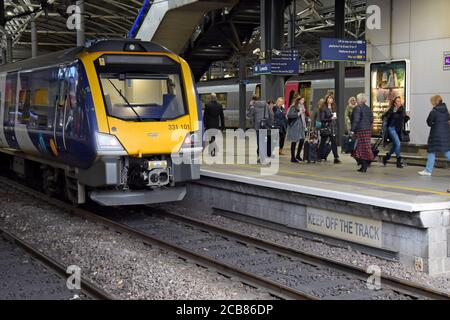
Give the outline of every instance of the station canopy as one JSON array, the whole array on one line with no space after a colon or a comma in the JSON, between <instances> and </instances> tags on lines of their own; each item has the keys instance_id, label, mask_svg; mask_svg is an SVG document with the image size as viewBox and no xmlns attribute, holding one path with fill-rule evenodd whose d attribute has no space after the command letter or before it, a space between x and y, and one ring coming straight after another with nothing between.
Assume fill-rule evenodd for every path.
<instances>
[{"instance_id":1,"label":"station canopy","mask_svg":"<svg viewBox=\"0 0 450 320\"><path fill-rule=\"evenodd\" d=\"M76 45L76 31L68 29L67 22L69 18L68 7L74 4L78 1L70 0L4 0L6 24L0 30L3 34L2 41L2 48L6 47L5 34L11 34L14 46L14 60L20 60L31 56L31 34L30 21L34 16L36 22L39 54L65 49ZM320 54L320 37L334 37L334 0L295 0L295 14L295 47L299 50L301 62L310 63L318 63ZM85 40L104 38L121 38L126 37L133 25L145 0L84 0ZM365 38L365 22L366 0L346 0L346 37L356 39ZM215 68L226 74L235 76L239 63L239 56L237 52L226 60L215 62L211 66L213 73ZM259 56L251 53L260 46L260 31L258 25L254 25L254 32L252 38L246 47L248 51L248 67L258 63ZM283 43L288 44L288 22L291 16L289 12L292 6L286 10L284 39ZM227 46L226 39L223 47ZM254 10L260 10L259 6Z\"/></svg>"}]
</instances>

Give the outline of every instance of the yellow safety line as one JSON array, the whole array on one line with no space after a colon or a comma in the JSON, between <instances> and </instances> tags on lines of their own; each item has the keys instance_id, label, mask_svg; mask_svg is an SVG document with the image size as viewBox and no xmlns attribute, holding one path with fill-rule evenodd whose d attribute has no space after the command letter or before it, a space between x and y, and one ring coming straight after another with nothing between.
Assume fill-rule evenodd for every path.
<instances>
[{"instance_id":1,"label":"yellow safety line","mask_svg":"<svg viewBox=\"0 0 450 320\"><path fill-rule=\"evenodd\" d=\"M421 189L409 187L382 184L371 182L364 182L350 178L346 178L325 176L303 172L283 170L280 169L279 172L283 173L296 175L308 177L325 179L338 181L355 183L360 184L374 186L384 188L401 190L422 193L426 193L450 197L450 194L446 192L439 192L434 190L426 189ZM243 168L255 169L256 167L248 165L243 165L233 164L229 166L235 166Z\"/></svg>"}]
</instances>

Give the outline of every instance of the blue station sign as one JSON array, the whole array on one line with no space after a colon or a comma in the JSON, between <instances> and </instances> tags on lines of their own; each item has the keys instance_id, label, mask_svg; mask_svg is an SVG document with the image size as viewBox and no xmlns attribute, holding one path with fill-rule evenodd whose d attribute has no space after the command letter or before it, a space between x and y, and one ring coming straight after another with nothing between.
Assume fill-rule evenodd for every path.
<instances>
[{"instance_id":1,"label":"blue station sign","mask_svg":"<svg viewBox=\"0 0 450 320\"><path fill-rule=\"evenodd\" d=\"M300 73L299 58L299 54L298 50L283 50L277 55L273 55L271 62L271 73L275 75L296 75Z\"/></svg>"},{"instance_id":2,"label":"blue station sign","mask_svg":"<svg viewBox=\"0 0 450 320\"><path fill-rule=\"evenodd\" d=\"M345 61L362 62L366 62L367 58L367 46L366 41L362 40L339 39L333 38L321 38L321 60L326 61Z\"/></svg>"},{"instance_id":3,"label":"blue station sign","mask_svg":"<svg viewBox=\"0 0 450 320\"><path fill-rule=\"evenodd\" d=\"M253 67L253 74L256 75L260 75L271 74L271 65L269 64L258 64Z\"/></svg>"}]
</instances>

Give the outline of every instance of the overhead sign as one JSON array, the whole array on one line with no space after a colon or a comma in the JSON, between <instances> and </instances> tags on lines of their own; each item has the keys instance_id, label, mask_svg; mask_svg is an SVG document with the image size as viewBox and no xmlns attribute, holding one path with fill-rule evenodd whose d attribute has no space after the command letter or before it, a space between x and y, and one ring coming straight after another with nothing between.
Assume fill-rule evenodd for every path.
<instances>
[{"instance_id":1,"label":"overhead sign","mask_svg":"<svg viewBox=\"0 0 450 320\"><path fill-rule=\"evenodd\" d=\"M258 75L271 74L271 65L269 64L259 64L254 66L253 71L254 75Z\"/></svg>"},{"instance_id":2,"label":"overhead sign","mask_svg":"<svg viewBox=\"0 0 450 320\"><path fill-rule=\"evenodd\" d=\"M367 58L367 46L366 41L362 40L336 39L337 38L321 38L321 60L326 61L345 61L362 62L366 62Z\"/></svg>"},{"instance_id":3,"label":"overhead sign","mask_svg":"<svg viewBox=\"0 0 450 320\"><path fill-rule=\"evenodd\" d=\"M359 217L313 208L307 208L307 229L310 231L332 237L366 245L379 248L382 247L382 221Z\"/></svg>"},{"instance_id":4,"label":"overhead sign","mask_svg":"<svg viewBox=\"0 0 450 320\"><path fill-rule=\"evenodd\" d=\"M295 75L300 73L299 58L299 54L298 50L283 50L277 55L273 55L271 62L271 73L275 75Z\"/></svg>"},{"instance_id":5,"label":"overhead sign","mask_svg":"<svg viewBox=\"0 0 450 320\"><path fill-rule=\"evenodd\" d=\"M444 71L450 71L450 51L448 52L444 52Z\"/></svg>"}]
</instances>

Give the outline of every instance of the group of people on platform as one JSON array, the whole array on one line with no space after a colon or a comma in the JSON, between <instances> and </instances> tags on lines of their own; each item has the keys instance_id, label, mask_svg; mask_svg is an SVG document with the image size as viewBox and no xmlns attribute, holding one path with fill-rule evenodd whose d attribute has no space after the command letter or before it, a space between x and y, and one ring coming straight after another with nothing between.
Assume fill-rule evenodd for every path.
<instances>
[{"instance_id":1,"label":"group of people on platform","mask_svg":"<svg viewBox=\"0 0 450 320\"><path fill-rule=\"evenodd\" d=\"M286 111L284 99L280 97L275 101L260 101L255 95L252 99L246 116L251 119L254 129L258 132L262 129L274 129L279 130L279 153L284 156L285 140L291 141L290 149L291 163L303 163L302 152L306 142L319 144L317 152L317 162L326 161L330 153L333 153L335 164L340 164L337 141L337 110L333 93L328 93L325 98L320 100L318 104L318 111L311 115L305 103L305 98L301 96L296 96L292 105ZM360 172L366 172L375 158L374 149L371 142L374 117L371 109L367 104L367 97L363 92L349 99L345 112L346 131L356 142L352 155L358 163ZM418 173L423 176L431 176L434 167L437 153L443 153L450 161L450 130L449 125L450 117L448 109L441 96L432 96L431 101L433 108L426 122L431 129L428 141L428 160L425 170ZM404 168L401 155L401 144L409 133L404 129L411 116L406 110L401 97L396 97L388 110L383 116L383 145L393 144L390 150L381 160L385 166L395 153L397 168ZM205 105L204 118L205 129L225 129L223 108L217 101L216 95L212 94L209 102ZM267 157L272 157L273 148L268 144L267 149ZM258 154L260 145L259 134L257 134Z\"/></svg>"}]
</instances>

